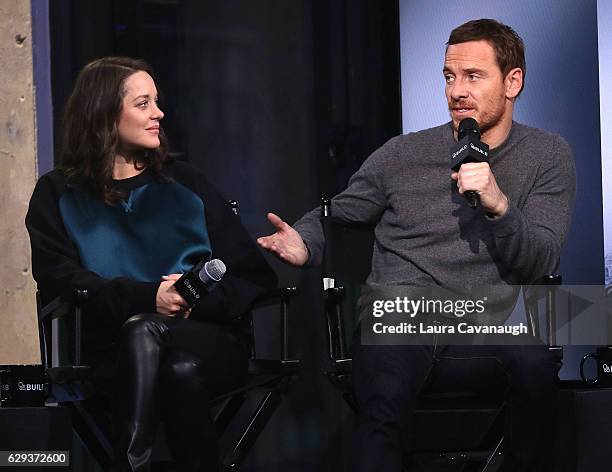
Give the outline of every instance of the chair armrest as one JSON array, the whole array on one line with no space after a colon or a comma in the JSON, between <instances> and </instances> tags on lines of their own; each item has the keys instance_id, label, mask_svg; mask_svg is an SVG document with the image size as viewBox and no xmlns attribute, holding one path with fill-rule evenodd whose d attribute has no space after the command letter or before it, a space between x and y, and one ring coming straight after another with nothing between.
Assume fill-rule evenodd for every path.
<instances>
[{"instance_id":1,"label":"chair armrest","mask_svg":"<svg viewBox=\"0 0 612 472\"><path fill-rule=\"evenodd\" d=\"M60 296L56 297L50 302L43 306L41 302L40 291L37 291L38 315L39 322L45 321L47 317L51 316L52 319L59 318L68 315L72 315L74 308L83 304L87 300L89 295L87 290L75 289L74 291L72 300L65 300Z\"/></svg>"},{"instance_id":2,"label":"chair armrest","mask_svg":"<svg viewBox=\"0 0 612 472\"><path fill-rule=\"evenodd\" d=\"M37 292L37 302L40 308L38 310L38 318L40 323L46 320L48 316L53 315L60 312L59 308L67 308L61 310L61 314L52 317L57 317L67 313L69 310L66 302L62 302L61 297L57 297L47 304L41 307L40 296L40 292Z\"/></svg>"},{"instance_id":3,"label":"chair armrest","mask_svg":"<svg viewBox=\"0 0 612 472\"><path fill-rule=\"evenodd\" d=\"M257 297L254 303L254 308L259 308L273 305L279 302L284 302L288 303L290 299L300 294L299 288L295 287L281 287L266 292Z\"/></svg>"},{"instance_id":4,"label":"chair armrest","mask_svg":"<svg viewBox=\"0 0 612 472\"><path fill-rule=\"evenodd\" d=\"M65 366L50 368L46 370L50 380L54 383L66 383L74 381L80 381L88 379L91 377L92 371L90 366L82 366L79 365L75 366Z\"/></svg>"},{"instance_id":5,"label":"chair armrest","mask_svg":"<svg viewBox=\"0 0 612 472\"><path fill-rule=\"evenodd\" d=\"M41 357L43 365L47 371L51 368L48 353L46 331L49 326L49 333L52 319L68 316L74 316L74 341L75 363L80 367L81 359L81 322L82 318L81 307L84 302L88 299L88 291L81 289L74 289L72 300L65 300L58 296L46 305L42 306L40 291L37 291L36 297L37 301L39 326L41 343Z\"/></svg>"},{"instance_id":6,"label":"chair armrest","mask_svg":"<svg viewBox=\"0 0 612 472\"><path fill-rule=\"evenodd\" d=\"M562 281L562 276L558 274L548 274L538 279L531 284L529 285L561 285Z\"/></svg>"}]
</instances>

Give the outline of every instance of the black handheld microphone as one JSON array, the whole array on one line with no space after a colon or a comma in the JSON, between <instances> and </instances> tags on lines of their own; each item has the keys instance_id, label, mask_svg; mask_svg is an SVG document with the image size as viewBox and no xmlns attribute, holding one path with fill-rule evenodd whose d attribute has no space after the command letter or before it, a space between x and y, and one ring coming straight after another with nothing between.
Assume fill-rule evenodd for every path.
<instances>
[{"instance_id":1,"label":"black handheld microphone","mask_svg":"<svg viewBox=\"0 0 612 472\"><path fill-rule=\"evenodd\" d=\"M488 162L489 145L480 142L480 131L479 126L475 119L471 118L465 118L459 123L458 132L458 143L453 148L451 152L451 170L458 172L462 164L476 162ZM480 197L476 191L466 191L464 195L471 208L475 208L479 205Z\"/></svg>"},{"instance_id":2,"label":"black handheld microphone","mask_svg":"<svg viewBox=\"0 0 612 472\"><path fill-rule=\"evenodd\" d=\"M175 282L174 286L176 290L191 307L197 304L203 296L213 288L222 278L226 272L226 266L220 259L213 259L209 261L204 260L197 264L190 270L185 273Z\"/></svg>"}]
</instances>

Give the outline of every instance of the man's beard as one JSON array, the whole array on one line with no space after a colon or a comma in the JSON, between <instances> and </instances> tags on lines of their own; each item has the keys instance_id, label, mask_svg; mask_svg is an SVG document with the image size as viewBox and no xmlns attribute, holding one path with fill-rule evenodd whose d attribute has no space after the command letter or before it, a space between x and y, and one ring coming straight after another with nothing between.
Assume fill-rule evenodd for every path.
<instances>
[{"instance_id":1,"label":"man's beard","mask_svg":"<svg viewBox=\"0 0 612 472\"><path fill-rule=\"evenodd\" d=\"M505 111L503 106L489 107L489 110L483 114L481 114L479 108L473 105L467 104L456 105L454 104L449 107L449 111L455 133L458 132L459 123L465 118L472 117L477 121L481 134L484 134L502 121ZM473 113L463 118L456 122L452 114L453 108L458 108L467 108L473 110Z\"/></svg>"}]
</instances>

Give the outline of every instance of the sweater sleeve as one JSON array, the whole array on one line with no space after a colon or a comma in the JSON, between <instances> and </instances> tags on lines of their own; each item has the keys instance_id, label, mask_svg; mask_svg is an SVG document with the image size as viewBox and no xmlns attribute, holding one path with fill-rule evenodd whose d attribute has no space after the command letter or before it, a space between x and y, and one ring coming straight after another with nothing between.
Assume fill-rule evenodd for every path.
<instances>
[{"instance_id":1,"label":"sweater sleeve","mask_svg":"<svg viewBox=\"0 0 612 472\"><path fill-rule=\"evenodd\" d=\"M224 323L240 321L240 317L249 311L258 295L277 287L277 276L270 267L253 241L237 215L231 210L227 200L222 197L218 190L201 175L197 183L198 192L204 203L208 232L212 248L212 258L218 258L226 264L227 271L220 283L195 306L190 319L206 319Z\"/></svg>"},{"instance_id":2,"label":"sweater sleeve","mask_svg":"<svg viewBox=\"0 0 612 472\"><path fill-rule=\"evenodd\" d=\"M395 139L392 139L368 157L361 167L350 179L347 188L332 199L331 211L333 216L347 223L376 224L387 206L387 199L384 192L382 181L382 176L386 160L394 151ZM292 226L299 233L309 250L310 254L308 265L316 265L322 262L325 240L320 218L320 209L316 208L307 213Z\"/></svg>"},{"instance_id":3,"label":"sweater sleeve","mask_svg":"<svg viewBox=\"0 0 612 472\"><path fill-rule=\"evenodd\" d=\"M504 216L496 219L487 219L502 259L518 273L521 279L526 283L532 282L543 276L553 273L557 269L562 248L569 228L576 189L576 175L571 149L565 140L559 137L555 142L553 151L548 159L544 159L539 167L534 186L530 191L523 206L519 209L515 202L509 202L508 210Z\"/></svg>"},{"instance_id":4,"label":"sweater sleeve","mask_svg":"<svg viewBox=\"0 0 612 472\"><path fill-rule=\"evenodd\" d=\"M33 275L42 296L43 304L59 296L68 301L76 289L86 289L89 293L89 300L83 308L87 317L111 317L119 323L138 313L155 312L157 290L160 282L140 282L125 278L106 279L85 268L81 264L77 249L67 234L59 209L59 200L66 187L64 180L59 171L55 171L40 178L32 195L26 217L26 226L30 237Z\"/></svg>"}]
</instances>

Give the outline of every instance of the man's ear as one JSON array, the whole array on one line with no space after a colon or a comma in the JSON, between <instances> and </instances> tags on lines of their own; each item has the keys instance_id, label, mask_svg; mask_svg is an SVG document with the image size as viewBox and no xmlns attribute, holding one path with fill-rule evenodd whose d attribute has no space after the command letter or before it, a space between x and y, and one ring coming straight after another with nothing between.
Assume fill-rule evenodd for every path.
<instances>
[{"instance_id":1,"label":"man's ear","mask_svg":"<svg viewBox=\"0 0 612 472\"><path fill-rule=\"evenodd\" d=\"M504 81L505 86L506 90L506 98L511 99L516 98L521 90L523 83L523 72L521 68L514 68L508 72Z\"/></svg>"}]
</instances>

